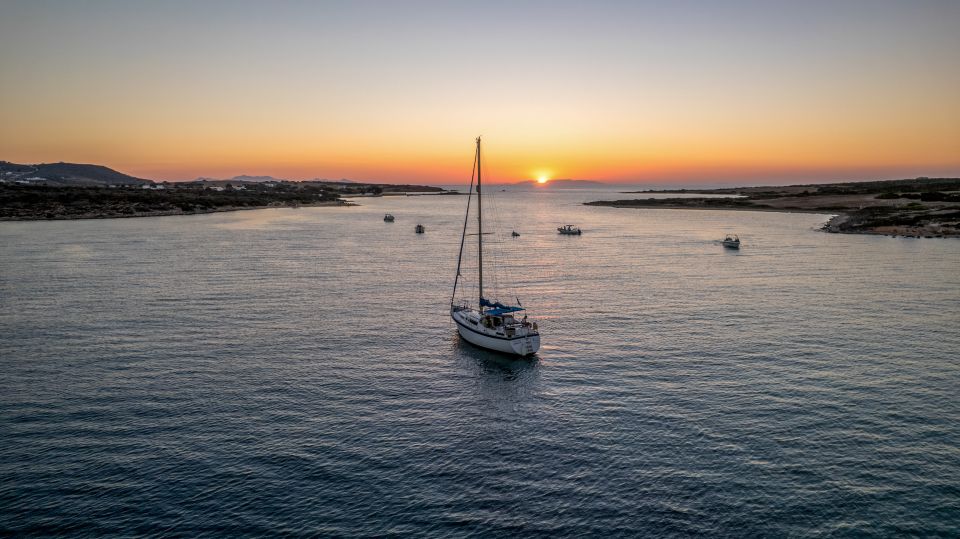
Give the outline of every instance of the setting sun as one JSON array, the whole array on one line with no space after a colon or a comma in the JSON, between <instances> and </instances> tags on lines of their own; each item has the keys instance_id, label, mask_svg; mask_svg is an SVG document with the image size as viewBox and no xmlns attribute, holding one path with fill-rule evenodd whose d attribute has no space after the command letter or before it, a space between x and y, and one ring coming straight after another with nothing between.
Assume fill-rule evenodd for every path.
<instances>
[{"instance_id":1,"label":"setting sun","mask_svg":"<svg viewBox=\"0 0 960 539\"><path fill-rule=\"evenodd\" d=\"M549 178L546 176L539 176L536 181L537 181L538 184L544 184L548 182Z\"/></svg>"}]
</instances>

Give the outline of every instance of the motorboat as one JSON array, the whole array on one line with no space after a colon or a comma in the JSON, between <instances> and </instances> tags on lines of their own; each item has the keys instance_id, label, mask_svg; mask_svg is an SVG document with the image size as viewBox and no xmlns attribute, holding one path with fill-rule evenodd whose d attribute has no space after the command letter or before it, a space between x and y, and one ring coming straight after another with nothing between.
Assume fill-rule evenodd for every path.
<instances>
[{"instance_id":1,"label":"motorboat","mask_svg":"<svg viewBox=\"0 0 960 539\"><path fill-rule=\"evenodd\" d=\"M425 232L425 227L421 224L417 224L415 228L415 231L417 234L421 234Z\"/></svg>"},{"instance_id":2,"label":"motorboat","mask_svg":"<svg viewBox=\"0 0 960 539\"><path fill-rule=\"evenodd\" d=\"M512 237L518 237L521 235L518 232L514 231L512 231L511 234Z\"/></svg>"},{"instance_id":3,"label":"motorboat","mask_svg":"<svg viewBox=\"0 0 960 539\"><path fill-rule=\"evenodd\" d=\"M392 214L386 214L383 220L386 222L394 222L395 218Z\"/></svg>"},{"instance_id":4,"label":"motorboat","mask_svg":"<svg viewBox=\"0 0 960 539\"><path fill-rule=\"evenodd\" d=\"M740 249L740 240L737 235L727 235L723 241L722 239L722 244L725 248L736 249Z\"/></svg>"},{"instance_id":5,"label":"motorboat","mask_svg":"<svg viewBox=\"0 0 960 539\"><path fill-rule=\"evenodd\" d=\"M581 229L571 224L567 224L557 228L559 233L565 235L581 235L582 233Z\"/></svg>"}]
</instances>

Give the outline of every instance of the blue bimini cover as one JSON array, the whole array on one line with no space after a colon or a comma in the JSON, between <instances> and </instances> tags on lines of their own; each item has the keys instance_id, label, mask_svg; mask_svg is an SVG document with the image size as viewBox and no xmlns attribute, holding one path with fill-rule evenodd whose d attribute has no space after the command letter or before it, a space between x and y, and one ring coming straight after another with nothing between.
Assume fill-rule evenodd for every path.
<instances>
[{"instance_id":1,"label":"blue bimini cover","mask_svg":"<svg viewBox=\"0 0 960 539\"><path fill-rule=\"evenodd\" d=\"M493 302L481 297L480 300L480 305L484 307L491 307L493 308L485 313L496 316L512 312L523 311L523 307L505 305L499 302Z\"/></svg>"},{"instance_id":2,"label":"blue bimini cover","mask_svg":"<svg viewBox=\"0 0 960 539\"><path fill-rule=\"evenodd\" d=\"M520 307L507 306L507 307L498 308L486 311L485 310L485 314L496 316L519 311L523 311L524 309Z\"/></svg>"}]
</instances>

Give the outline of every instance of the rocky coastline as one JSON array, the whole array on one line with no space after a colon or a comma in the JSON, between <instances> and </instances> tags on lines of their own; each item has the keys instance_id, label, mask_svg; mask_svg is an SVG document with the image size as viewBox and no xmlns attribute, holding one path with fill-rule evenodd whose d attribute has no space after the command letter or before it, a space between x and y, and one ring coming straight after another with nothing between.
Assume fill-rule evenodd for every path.
<instances>
[{"instance_id":1,"label":"rocky coastline","mask_svg":"<svg viewBox=\"0 0 960 539\"><path fill-rule=\"evenodd\" d=\"M179 215L189 215L268 208L292 208L326 206L356 206L346 198L354 196L381 196L401 193L393 190L397 186L379 185L343 185L311 182L249 183L236 185L210 182L154 183L139 185L114 185L104 186L28 184L0 182L0 221L65 220L149 217ZM442 189L425 186L401 186L425 192L442 192Z\"/></svg>"},{"instance_id":2,"label":"rocky coastline","mask_svg":"<svg viewBox=\"0 0 960 539\"><path fill-rule=\"evenodd\" d=\"M683 195L674 197L592 201L585 205L625 208L725 210L817 213L834 215L823 227L824 231L832 233L869 234L928 238L945 237L960 237L960 178L918 178L906 180L713 189L699 190L645 191L637 193Z\"/></svg>"}]
</instances>

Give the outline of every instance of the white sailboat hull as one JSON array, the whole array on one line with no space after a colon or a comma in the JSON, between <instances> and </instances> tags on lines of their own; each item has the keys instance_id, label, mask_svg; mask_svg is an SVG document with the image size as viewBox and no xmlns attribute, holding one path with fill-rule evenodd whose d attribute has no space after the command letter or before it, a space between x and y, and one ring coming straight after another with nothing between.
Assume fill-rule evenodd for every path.
<instances>
[{"instance_id":1,"label":"white sailboat hull","mask_svg":"<svg viewBox=\"0 0 960 539\"><path fill-rule=\"evenodd\" d=\"M472 344L486 349L504 353L525 356L531 355L537 352L540 346L540 338L539 333L530 332L523 334L516 334L510 337L498 334L493 330L471 323L464 311L450 313L457 326L460 337Z\"/></svg>"}]
</instances>

